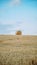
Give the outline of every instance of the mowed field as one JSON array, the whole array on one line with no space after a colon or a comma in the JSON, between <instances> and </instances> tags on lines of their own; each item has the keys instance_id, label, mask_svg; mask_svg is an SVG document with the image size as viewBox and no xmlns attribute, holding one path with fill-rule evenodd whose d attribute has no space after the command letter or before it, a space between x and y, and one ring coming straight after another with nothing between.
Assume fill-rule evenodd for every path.
<instances>
[{"instance_id":1,"label":"mowed field","mask_svg":"<svg viewBox=\"0 0 37 65\"><path fill-rule=\"evenodd\" d=\"M37 36L29 36L15 35L0 35L0 65L35 65L33 64L37 65Z\"/></svg>"}]
</instances>

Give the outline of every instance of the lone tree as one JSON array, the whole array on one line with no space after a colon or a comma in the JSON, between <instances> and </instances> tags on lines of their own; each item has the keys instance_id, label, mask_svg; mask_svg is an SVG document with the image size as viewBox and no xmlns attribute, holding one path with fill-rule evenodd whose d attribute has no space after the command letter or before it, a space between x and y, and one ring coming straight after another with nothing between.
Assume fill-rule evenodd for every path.
<instances>
[{"instance_id":1,"label":"lone tree","mask_svg":"<svg viewBox=\"0 0 37 65\"><path fill-rule=\"evenodd\" d=\"M20 31L18 31L17 30L16 35L22 35L22 32Z\"/></svg>"}]
</instances>

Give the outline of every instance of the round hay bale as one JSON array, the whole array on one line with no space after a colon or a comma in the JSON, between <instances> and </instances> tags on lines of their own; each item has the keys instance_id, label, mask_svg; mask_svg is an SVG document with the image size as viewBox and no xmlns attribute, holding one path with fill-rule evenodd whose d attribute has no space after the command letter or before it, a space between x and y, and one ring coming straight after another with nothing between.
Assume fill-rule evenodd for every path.
<instances>
[{"instance_id":1,"label":"round hay bale","mask_svg":"<svg viewBox=\"0 0 37 65\"><path fill-rule=\"evenodd\" d=\"M18 31L17 30L16 35L22 35L22 32L20 31Z\"/></svg>"}]
</instances>

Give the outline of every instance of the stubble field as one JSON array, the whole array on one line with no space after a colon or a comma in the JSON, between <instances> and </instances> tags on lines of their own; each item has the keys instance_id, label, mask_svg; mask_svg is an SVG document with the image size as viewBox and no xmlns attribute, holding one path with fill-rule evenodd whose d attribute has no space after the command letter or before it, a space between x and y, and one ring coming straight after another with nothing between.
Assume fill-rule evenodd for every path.
<instances>
[{"instance_id":1,"label":"stubble field","mask_svg":"<svg viewBox=\"0 0 37 65\"><path fill-rule=\"evenodd\" d=\"M35 65L33 64L37 65L37 36L26 36L18 35L20 36L16 35L0 35L0 65Z\"/></svg>"}]
</instances>

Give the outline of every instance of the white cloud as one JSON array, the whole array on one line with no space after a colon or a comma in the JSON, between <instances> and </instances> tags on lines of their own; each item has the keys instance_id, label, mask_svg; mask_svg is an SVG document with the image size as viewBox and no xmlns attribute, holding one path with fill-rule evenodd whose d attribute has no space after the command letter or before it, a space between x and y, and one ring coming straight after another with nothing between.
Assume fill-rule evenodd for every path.
<instances>
[{"instance_id":1,"label":"white cloud","mask_svg":"<svg viewBox=\"0 0 37 65\"><path fill-rule=\"evenodd\" d=\"M20 2L20 0L13 0L14 4L19 4Z\"/></svg>"},{"instance_id":2,"label":"white cloud","mask_svg":"<svg viewBox=\"0 0 37 65\"><path fill-rule=\"evenodd\" d=\"M21 2L21 0L10 0L12 1L8 4L13 5L19 5Z\"/></svg>"}]
</instances>

